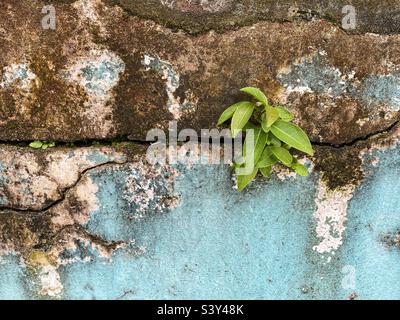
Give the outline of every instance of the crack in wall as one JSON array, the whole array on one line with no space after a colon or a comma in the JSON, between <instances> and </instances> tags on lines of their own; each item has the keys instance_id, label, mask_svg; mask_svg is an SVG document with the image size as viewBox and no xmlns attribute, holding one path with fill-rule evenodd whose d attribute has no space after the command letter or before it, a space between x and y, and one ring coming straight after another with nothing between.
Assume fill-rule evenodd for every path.
<instances>
[{"instance_id":1,"label":"crack in wall","mask_svg":"<svg viewBox=\"0 0 400 320\"><path fill-rule=\"evenodd\" d=\"M62 228L52 237L49 240L50 243L57 243L58 239L62 238L64 233L70 234L75 232L83 238L88 240L92 243L99 246L107 251L109 254L115 250L116 250L122 246L125 246L131 244L131 241L117 240L106 240L97 235L95 235L87 231L83 226L76 222L74 224L66 226Z\"/></svg>"},{"instance_id":2,"label":"crack in wall","mask_svg":"<svg viewBox=\"0 0 400 320\"><path fill-rule=\"evenodd\" d=\"M72 146L70 142L60 141L53 141L57 144L55 148L77 149L86 147L97 146L101 147L106 146L113 146L113 144L118 144L114 147L119 149L119 145L128 144L134 144L144 146L149 146L158 141L152 140L129 139L129 136L125 136L114 139L87 139L79 141L79 140L72 142ZM387 134L396 129L400 123L400 119L396 119L393 123L386 127L361 137L356 138L349 142L337 144L335 144L311 140L312 145L315 146L328 147L337 149L354 146L360 143L368 142L378 137L383 134ZM30 141L21 141L17 142L13 141L6 141L0 141L0 145L14 146L22 148L32 149L29 145ZM190 140L177 141L178 145L181 145L194 140L193 136ZM209 143L212 144L216 142L210 138ZM202 138L198 138L198 143L203 142ZM7 207L0 207L0 211L2 208L6 209ZM400 114L399 116L396 118L400 118Z\"/></svg>"},{"instance_id":3,"label":"crack in wall","mask_svg":"<svg viewBox=\"0 0 400 320\"><path fill-rule=\"evenodd\" d=\"M343 148L356 146L361 143L364 143L373 142L374 139L378 138L382 135L385 134L389 134L390 136L391 131L395 131L399 125L400 123L400 119L395 120L391 125L386 128L370 133L369 134L355 139L349 142L335 145L335 144L321 142L315 141L311 141L312 145L316 146L327 147L338 149Z\"/></svg>"},{"instance_id":4,"label":"crack in wall","mask_svg":"<svg viewBox=\"0 0 400 320\"><path fill-rule=\"evenodd\" d=\"M178 9L177 2L171 0L167 5L166 1L160 1L164 8L154 1L150 4L145 3L140 6L135 7L125 1L109 0L105 0L106 5L115 5L122 9L127 15L143 20L150 21L169 29L173 32L184 32L192 36L199 36L211 32L216 32L221 34L238 30L245 27L250 27L262 22L281 23L295 23L301 21L308 22L318 20L328 22L337 27L347 34L352 35L361 35L369 33L384 35L400 33L400 28L386 26L381 22L382 17L377 13L371 17L370 13L374 8L370 9L367 15L365 13L366 7L354 4L358 8L362 7L357 12L359 16L363 16L362 27L354 30L348 30L342 27L342 18L346 16L342 12L342 8L349 3L337 3L338 8L326 5L325 11L319 11L325 4L315 4L311 3L308 7L297 2L286 2L280 6L272 3L264 6L257 7L257 2L253 3L254 8L248 4L243 4L239 3L237 7L219 11L207 10L200 13L195 10L193 12L189 9L183 11ZM203 17L203 23L197 25L195 21L198 17ZM188 1L189 7L198 5L196 1ZM391 12L391 20L394 20L398 12ZM330 13L333 9L334 14ZM179 1L183 3L186 1Z\"/></svg>"},{"instance_id":5,"label":"crack in wall","mask_svg":"<svg viewBox=\"0 0 400 320\"><path fill-rule=\"evenodd\" d=\"M49 204L39 209L32 209L26 208L28 209L17 208L10 206L0 206L0 214L5 212L10 211L18 213L28 213L33 214L44 213L65 200L67 195L69 191L74 189L79 183L86 174L91 171L97 169L111 165L118 165L126 163L126 161L117 162L115 161L112 161L90 167L78 173L78 178L72 185L60 190L60 197L56 200Z\"/></svg>"}]
</instances>

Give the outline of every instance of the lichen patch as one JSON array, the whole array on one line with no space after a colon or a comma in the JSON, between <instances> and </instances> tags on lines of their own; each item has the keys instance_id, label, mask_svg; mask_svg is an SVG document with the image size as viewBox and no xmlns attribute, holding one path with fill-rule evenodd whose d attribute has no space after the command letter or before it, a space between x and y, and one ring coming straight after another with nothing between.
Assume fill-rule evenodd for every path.
<instances>
[{"instance_id":1,"label":"lichen patch","mask_svg":"<svg viewBox=\"0 0 400 320\"><path fill-rule=\"evenodd\" d=\"M181 103L180 98L176 95L176 92L180 86L180 78L179 74L175 71L171 64L156 57L145 54L142 63L146 68L147 71L151 70L159 72L162 76L162 77L166 82L166 91L168 98L167 106L169 111L173 116L175 120L179 120L182 116L182 114L193 109L196 103L191 102L195 99L191 95L191 101L186 99Z\"/></svg>"},{"instance_id":2,"label":"lichen patch","mask_svg":"<svg viewBox=\"0 0 400 320\"><path fill-rule=\"evenodd\" d=\"M29 93L37 76L31 71L27 63L18 63L16 64L12 64L4 68L3 71L2 81L0 83L0 88L8 88L14 85L21 90Z\"/></svg>"},{"instance_id":3,"label":"lichen patch","mask_svg":"<svg viewBox=\"0 0 400 320\"><path fill-rule=\"evenodd\" d=\"M342 189L330 190L326 185L323 180L319 180L318 189L315 201L317 208L314 215L317 224L316 229L316 235L320 242L312 248L312 249L321 254L334 254L340 247L343 242L343 238L345 229L345 224L347 220L347 212L348 204L352 197L355 187L351 186Z\"/></svg>"},{"instance_id":4,"label":"lichen patch","mask_svg":"<svg viewBox=\"0 0 400 320\"><path fill-rule=\"evenodd\" d=\"M77 57L71 65L61 72L61 77L68 83L74 83L79 85L87 92L89 99L85 104L86 110L83 115L104 131L105 134L110 132L113 127L112 114L113 116L113 110L111 106L114 98L112 89L117 86L121 75L125 70L125 64L116 54L106 49L92 48L85 56Z\"/></svg>"}]
</instances>

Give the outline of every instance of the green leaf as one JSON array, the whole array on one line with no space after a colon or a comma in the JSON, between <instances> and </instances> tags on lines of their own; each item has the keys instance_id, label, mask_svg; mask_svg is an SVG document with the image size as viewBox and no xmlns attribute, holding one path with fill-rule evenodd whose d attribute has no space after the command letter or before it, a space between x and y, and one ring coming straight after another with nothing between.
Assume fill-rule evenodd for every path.
<instances>
[{"instance_id":1,"label":"green leaf","mask_svg":"<svg viewBox=\"0 0 400 320\"><path fill-rule=\"evenodd\" d=\"M292 165L292 169L299 175L302 176L306 176L308 175L308 171L306 167L303 165L299 163L295 163L297 164Z\"/></svg>"},{"instance_id":2,"label":"green leaf","mask_svg":"<svg viewBox=\"0 0 400 320\"><path fill-rule=\"evenodd\" d=\"M278 160L273 154L271 149L272 148L267 146L264 150L258 163L257 162L257 167L259 168L263 168L271 166L277 163L278 161Z\"/></svg>"},{"instance_id":3,"label":"green leaf","mask_svg":"<svg viewBox=\"0 0 400 320\"><path fill-rule=\"evenodd\" d=\"M219 126L223 123L231 118L239 106L239 105L243 103L242 101L231 106L224 111L221 115L218 121L217 126Z\"/></svg>"},{"instance_id":4,"label":"green leaf","mask_svg":"<svg viewBox=\"0 0 400 320\"><path fill-rule=\"evenodd\" d=\"M254 104L250 102L242 102L237 108L233 115L232 121L231 124L231 129L233 138L235 138L239 132L246 124L249 120L254 110Z\"/></svg>"},{"instance_id":5,"label":"green leaf","mask_svg":"<svg viewBox=\"0 0 400 320\"><path fill-rule=\"evenodd\" d=\"M282 144L280 140L271 133L273 132L269 132L268 137L269 144L273 144L271 145L276 146L280 147Z\"/></svg>"},{"instance_id":6,"label":"green leaf","mask_svg":"<svg viewBox=\"0 0 400 320\"><path fill-rule=\"evenodd\" d=\"M279 116L283 121L288 122L292 121L294 119L294 115L285 108L278 106L279 107L275 107L275 108L279 114Z\"/></svg>"},{"instance_id":7,"label":"green leaf","mask_svg":"<svg viewBox=\"0 0 400 320\"><path fill-rule=\"evenodd\" d=\"M273 154L277 159L281 161L284 165L289 166L292 164L293 158L289 151L284 148L280 147L279 147L274 146L270 147Z\"/></svg>"},{"instance_id":8,"label":"green leaf","mask_svg":"<svg viewBox=\"0 0 400 320\"><path fill-rule=\"evenodd\" d=\"M264 177L268 177L270 176L272 167L271 166L262 168L259 169L260 171Z\"/></svg>"},{"instance_id":9,"label":"green leaf","mask_svg":"<svg viewBox=\"0 0 400 320\"><path fill-rule=\"evenodd\" d=\"M268 128L272 126L274 122L275 123L279 118L279 114L278 111L274 108L270 106L266 106L266 125Z\"/></svg>"},{"instance_id":10,"label":"green leaf","mask_svg":"<svg viewBox=\"0 0 400 320\"><path fill-rule=\"evenodd\" d=\"M261 121L261 126L264 132L267 133L270 131L270 127L267 126L267 122L266 115L265 112L262 116Z\"/></svg>"},{"instance_id":11,"label":"green leaf","mask_svg":"<svg viewBox=\"0 0 400 320\"><path fill-rule=\"evenodd\" d=\"M29 145L31 148L38 149L42 147L43 145L44 144L40 141L35 141L29 144Z\"/></svg>"},{"instance_id":12,"label":"green leaf","mask_svg":"<svg viewBox=\"0 0 400 320\"><path fill-rule=\"evenodd\" d=\"M265 95L260 89L252 87L245 87L247 88L242 88L240 91L251 95L259 101L265 106L267 106L269 105L267 97Z\"/></svg>"},{"instance_id":13,"label":"green leaf","mask_svg":"<svg viewBox=\"0 0 400 320\"><path fill-rule=\"evenodd\" d=\"M46 144L43 144L41 148L44 150L46 150L48 148L48 144L44 143Z\"/></svg>"},{"instance_id":14,"label":"green leaf","mask_svg":"<svg viewBox=\"0 0 400 320\"><path fill-rule=\"evenodd\" d=\"M243 127L243 130L247 130L251 129L255 130L260 128L253 123L249 121L250 122L245 123L247 124Z\"/></svg>"},{"instance_id":15,"label":"green leaf","mask_svg":"<svg viewBox=\"0 0 400 320\"><path fill-rule=\"evenodd\" d=\"M50 142L48 145L49 148L55 147L56 143L54 142Z\"/></svg>"},{"instance_id":16,"label":"green leaf","mask_svg":"<svg viewBox=\"0 0 400 320\"><path fill-rule=\"evenodd\" d=\"M254 168L253 172L251 174L247 175L237 175L237 186L239 191L241 191L254 179L257 174L258 170L257 168Z\"/></svg>"},{"instance_id":17,"label":"green leaf","mask_svg":"<svg viewBox=\"0 0 400 320\"><path fill-rule=\"evenodd\" d=\"M285 143L291 146L312 156L314 153L309 139L306 134L301 128L296 125L292 123L286 122L282 120L278 120L273 124L271 128L271 132L279 139Z\"/></svg>"},{"instance_id":18,"label":"green leaf","mask_svg":"<svg viewBox=\"0 0 400 320\"><path fill-rule=\"evenodd\" d=\"M267 134L262 130L258 128L254 130L254 144L253 148L254 152L254 167L256 163L257 164L261 157L267 142ZM245 157L246 153L246 143L247 135L246 138L244 142L243 151L243 157Z\"/></svg>"}]
</instances>

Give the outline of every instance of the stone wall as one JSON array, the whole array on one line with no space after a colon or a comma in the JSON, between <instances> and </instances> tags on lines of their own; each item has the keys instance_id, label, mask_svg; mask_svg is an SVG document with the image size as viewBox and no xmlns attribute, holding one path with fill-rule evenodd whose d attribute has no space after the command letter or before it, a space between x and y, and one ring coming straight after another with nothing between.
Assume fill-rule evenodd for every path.
<instances>
[{"instance_id":1,"label":"stone wall","mask_svg":"<svg viewBox=\"0 0 400 320\"><path fill-rule=\"evenodd\" d=\"M400 214L399 210L400 118L400 3L395 1L357 0L350 1L194 0L0 0L0 298L37 299L77 299L88 298L127 299L143 298L172 299L295 299L400 298L399 279ZM269 179L258 178L242 193L235 190L229 165L181 164L150 165L146 160L147 134L153 127L167 131L171 121L176 121L179 129L190 128L196 131L215 128L218 117L225 108L243 97L238 89L245 86L256 86L263 90L274 104L284 105L294 113L297 121L309 135L316 151L315 156L304 159L311 173L308 177L296 176L279 167ZM356 27L350 31L342 25L345 5L352 5L356 11ZM49 4L55 9L56 29L42 28ZM57 147L37 150L28 146L34 140L55 141Z\"/></svg>"}]
</instances>

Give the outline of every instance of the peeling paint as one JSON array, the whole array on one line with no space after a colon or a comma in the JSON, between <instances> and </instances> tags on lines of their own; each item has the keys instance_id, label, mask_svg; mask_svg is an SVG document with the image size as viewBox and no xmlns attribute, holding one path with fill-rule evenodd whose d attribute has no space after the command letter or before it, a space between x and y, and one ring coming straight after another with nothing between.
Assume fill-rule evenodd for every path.
<instances>
[{"instance_id":1,"label":"peeling paint","mask_svg":"<svg viewBox=\"0 0 400 320\"><path fill-rule=\"evenodd\" d=\"M0 83L0 87L4 88L8 88L14 84L20 89L27 92L31 90L33 83L36 79L36 75L30 70L27 63L22 63L18 64L13 64L4 68L3 73L2 82Z\"/></svg>"},{"instance_id":2,"label":"peeling paint","mask_svg":"<svg viewBox=\"0 0 400 320\"><path fill-rule=\"evenodd\" d=\"M363 81L361 92L361 97L364 103L368 105L375 105L381 103L388 105L392 111L400 111L400 76L396 75L375 75L366 77Z\"/></svg>"},{"instance_id":3,"label":"peeling paint","mask_svg":"<svg viewBox=\"0 0 400 320\"><path fill-rule=\"evenodd\" d=\"M299 62L295 63L288 67L281 69L277 76L278 81L282 84L285 89L285 99L292 93L297 93L301 94L310 93L324 95L333 98L337 98L342 95L346 95L357 100L362 101L367 107L374 107L383 105L391 111L398 111L400 108L400 79L397 74L377 75L369 75L365 77L360 81L354 77L356 72L353 70L343 75L340 70L329 65L322 50L317 53L309 57L302 57ZM360 119L357 121L364 121Z\"/></svg>"},{"instance_id":4,"label":"peeling paint","mask_svg":"<svg viewBox=\"0 0 400 320\"><path fill-rule=\"evenodd\" d=\"M0 298L62 299L337 299L400 298L400 278L398 241L400 224L399 199L400 156L398 114L400 109L399 36L392 18L397 16L386 7L378 14L366 15L382 2L375 1L361 10L359 35L343 32L325 16L337 3L322 11L313 5L300 2L290 14L295 21L287 23L289 3L279 4L275 1L188 0L142 1L92 0L64 1L57 6L58 32L44 37L38 25L42 0L21 2L3 0L5 10L0 11L0 31L3 51L0 70L0 140L13 141L111 139L121 136L142 141L149 128L164 126L172 117L196 130L213 126L221 111L237 98L237 89L245 85L259 86L274 103L285 103L316 144L313 161L302 159L311 172L308 177L295 176L288 168L276 167L270 179L257 178L241 194L234 189L228 165L215 165L212 156L197 153L196 159L173 166L152 166L145 161L144 146L131 144L120 147L59 147L43 150L4 145L0 148ZM353 270L356 274L354 287L343 287L344 270ZM394 33L390 35L364 34L368 23L368 30ZM178 147L178 158L184 158L187 150ZM26 17L23 24L14 22L18 14Z\"/></svg>"},{"instance_id":5,"label":"peeling paint","mask_svg":"<svg viewBox=\"0 0 400 320\"><path fill-rule=\"evenodd\" d=\"M112 89L118 84L121 75L125 70L125 63L114 53L105 49L92 49L83 57L79 57L65 70L61 72L61 76L65 81L78 84L85 89L89 96L89 100L85 104L87 109L84 114L87 118L91 119L93 123L106 132L110 132L113 128L112 111L111 103L114 98Z\"/></svg>"},{"instance_id":6,"label":"peeling paint","mask_svg":"<svg viewBox=\"0 0 400 320\"><path fill-rule=\"evenodd\" d=\"M133 164L129 164L119 167L109 167L99 171L91 172L90 178L98 188L96 194L98 205L98 209L93 211L86 209L88 216L87 221L87 227L90 232L98 235L107 240L122 240L127 241L134 240L134 235L130 233L130 229L134 223L143 219L150 215L158 214L176 208L179 202L179 196L174 193L173 186L176 174L176 170L168 167L161 167L151 168L140 161Z\"/></svg>"},{"instance_id":7,"label":"peeling paint","mask_svg":"<svg viewBox=\"0 0 400 320\"><path fill-rule=\"evenodd\" d=\"M190 101L186 99L182 103L179 98L175 94L180 85L180 79L179 75L173 68L171 64L158 58L149 56L150 55L144 55L144 58L142 62L148 72L150 70L156 71L162 74L163 79L166 80L166 90L168 98L167 106L169 111L173 116L176 120L180 119L183 113L192 110L194 107L193 101L194 97L192 96Z\"/></svg>"},{"instance_id":8,"label":"peeling paint","mask_svg":"<svg viewBox=\"0 0 400 320\"><path fill-rule=\"evenodd\" d=\"M308 93L325 94L332 97L336 97L344 93L346 86L346 82L342 79L343 77L342 73L337 69L327 65L324 59L324 55L319 52L311 57L303 57L298 64L294 64L287 70L283 70L278 74L277 78L283 85L286 89L286 94L289 94L293 92L303 93L310 92Z\"/></svg>"},{"instance_id":9,"label":"peeling paint","mask_svg":"<svg viewBox=\"0 0 400 320\"><path fill-rule=\"evenodd\" d=\"M38 84L39 80L35 73L31 70L28 63L23 62L21 63L16 63L9 65L5 66L3 69L2 81L0 83L0 89L4 90L10 94L16 102L15 106L16 106L15 114L13 114L9 117L19 116L25 119L30 112L29 104L32 99L31 94L33 90ZM0 125L3 121L4 124L4 120L0 120ZM7 106L8 109L11 106Z\"/></svg>"},{"instance_id":10,"label":"peeling paint","mask_svg":"<svg viewBox=\"0 0 400 320\"><path fill-rule=\"evenodd\" d=\"M40 283L41 288L39 292L40 296L41 295L52 297L59 297L62 292L63 287L60 278L60 276L55 267L48 265L49 266L44 266L40 268L39 274L38 276Z\"/></svg>"},{"instance_id":11,"label":"peeling paint","mask_svg":"<svg viewBox=\"0 0 400 320\"><path fill-rule=\"evenodd\" d=\"M119 79L119 75L125 71L125 65L123 61L113 53L107 50L95 50L90 51L87 56L80 59L74 64L70 66L63 76L70 81L76 82L84 88L94 98L107 99L113 87L117 86Z\"/></svg>"},{"instance_id":12,"label":"peeling paint","mask_svg":"<svg viewBox=\"0 0 400 320\"><path fill-rule=\"evenodd\" d=\"M314 215L317 223L316 230L316 235L320 242L312 248L312 249L321 254L334 254L339 249L343 242L343 238L345 229L345 224L347 220L347 214L348 204L352 197L355 187L350 185L342 189L330 190L325 184L323 180L320 180L317 188L318 192L315 199L317 209ZM330 260L328 257L328 263Z\"/></svg>"},{"instance_id":13,"label":"peeling paint","mask_svg":"<svg viewBox=\"0 0 400 320\"><path fill-rule=\"evenodd\" d=\"M0 170L1 177L0 182L0 197L1 201L0 206L18 209L33 210L39 210L47 206L61 197L61 193L66 189L70 187L78 180L80 173L92 167L109 162L124 162L124 155L116 152L109 148L102 148L98 149L90 148L83 148L68 152L56 149L40 158L36 152L30 149L26 150L13 147L2 148L2 156Z\"/></svg>"}]
</instances>

